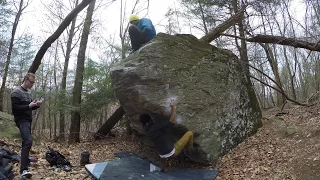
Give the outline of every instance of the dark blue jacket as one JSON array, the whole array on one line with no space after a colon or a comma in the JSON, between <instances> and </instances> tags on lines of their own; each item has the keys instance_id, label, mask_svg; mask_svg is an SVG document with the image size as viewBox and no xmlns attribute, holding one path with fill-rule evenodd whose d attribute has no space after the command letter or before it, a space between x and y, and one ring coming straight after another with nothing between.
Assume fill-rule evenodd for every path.
<instances>
[{"instance_id":1,"label":"dark blue jacket","mask_svg":"<svg viewBox=\"0 0 320 180\"><path fill-rule=\"evenodd\" d=\"M145 37L147 41L149 41L155 37L156 35L156 31L153 25L151 20L147 18L141 18L138 22L137 27L143 34Z\"/></svg>"}]
</instances>

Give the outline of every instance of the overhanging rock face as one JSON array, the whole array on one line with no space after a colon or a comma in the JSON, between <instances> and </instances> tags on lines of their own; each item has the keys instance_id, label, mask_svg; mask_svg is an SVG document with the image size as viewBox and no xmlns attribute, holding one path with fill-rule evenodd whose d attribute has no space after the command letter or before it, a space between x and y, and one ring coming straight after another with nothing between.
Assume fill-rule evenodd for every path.
<instances>
[{"instance_id":1,"label":"overhanging rock face","mask_svg":"<svg viewBox=\"0 0 320 180\"><path fill-rule=\"evenodd\" d=\"M115 66L110 72L115 94L128 116L134 117L138 114L143 113L148 113L156 120L169 120L171 110L170 105L170 98L177 98L177 120L179 124L172 132L176 139L180 138L185 131L190 130L196 134L195 141L205 158L213 162L226 153L249 136L255 133L261 125L261 112L253 89L248 78L243 71L239 60L231 51L219 49L207 43L201 41L191 35L177 35L173 36L165 34L159 33L156 38L136 52ZM132 118L131 122L132 128L140 132L142 129L140 124L138 118Z\"/></svg>"}]
</instances>

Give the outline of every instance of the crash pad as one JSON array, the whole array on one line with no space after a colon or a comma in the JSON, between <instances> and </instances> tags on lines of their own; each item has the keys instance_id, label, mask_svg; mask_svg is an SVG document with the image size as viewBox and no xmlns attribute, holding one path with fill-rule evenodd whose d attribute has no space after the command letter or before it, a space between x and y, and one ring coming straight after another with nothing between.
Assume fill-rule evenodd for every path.
<instances>
[{"instance_id":1,"label":"crash pad","mask_svg":"<svg viewBox=\"0 0 320 180\"><path fill-rule=\"evenodd\" d=\"M135 154L124 152L114 154L120 159L104 162L89 164L85 166L86 169L94 179L105 180L120 180L131 179L136 180L140 179L149 180L164 180L162 179L171 180L214 180L220 171L216 170L193 169L189 168L178 168L170 170L167 172L162 172L159 166L147 159L143 159ZM156 171L150 172L151 169Z\"/></svg>"}]
</instances>

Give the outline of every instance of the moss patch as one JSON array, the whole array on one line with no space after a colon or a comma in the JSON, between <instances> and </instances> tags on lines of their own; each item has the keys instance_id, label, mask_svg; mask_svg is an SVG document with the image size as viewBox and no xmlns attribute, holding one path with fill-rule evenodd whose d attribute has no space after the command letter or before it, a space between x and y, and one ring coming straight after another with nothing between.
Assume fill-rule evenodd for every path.
<instances>
[{"instance_id":1,"label":"moss patch","mask_svg":"<svg viewBox=\"0 0 320 180\"><path fill-rule=\"evenodd\" d=\"M18 128L16 126L14 121L9 119L6 119L2 117L0 117L0 137L15 138L20 138L20 136Z\"/></svg>"}]
</instances>

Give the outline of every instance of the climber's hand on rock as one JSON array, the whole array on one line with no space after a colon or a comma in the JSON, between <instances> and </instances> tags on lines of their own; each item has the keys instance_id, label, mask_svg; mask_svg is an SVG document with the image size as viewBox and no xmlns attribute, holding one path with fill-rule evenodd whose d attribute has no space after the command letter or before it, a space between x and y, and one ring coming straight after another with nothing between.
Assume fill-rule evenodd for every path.
<instances>
[{"instance_id":1,"label":"climber's hand on rock","mask_svg":"<svg viewBox=\"0 0 320 180\"><path fill-rule=\"evenodd\" d=\"M176 101L174 98L171 98L171 105L172 107L176 107L177 102Z\"/></svg>"}]
</instances>

